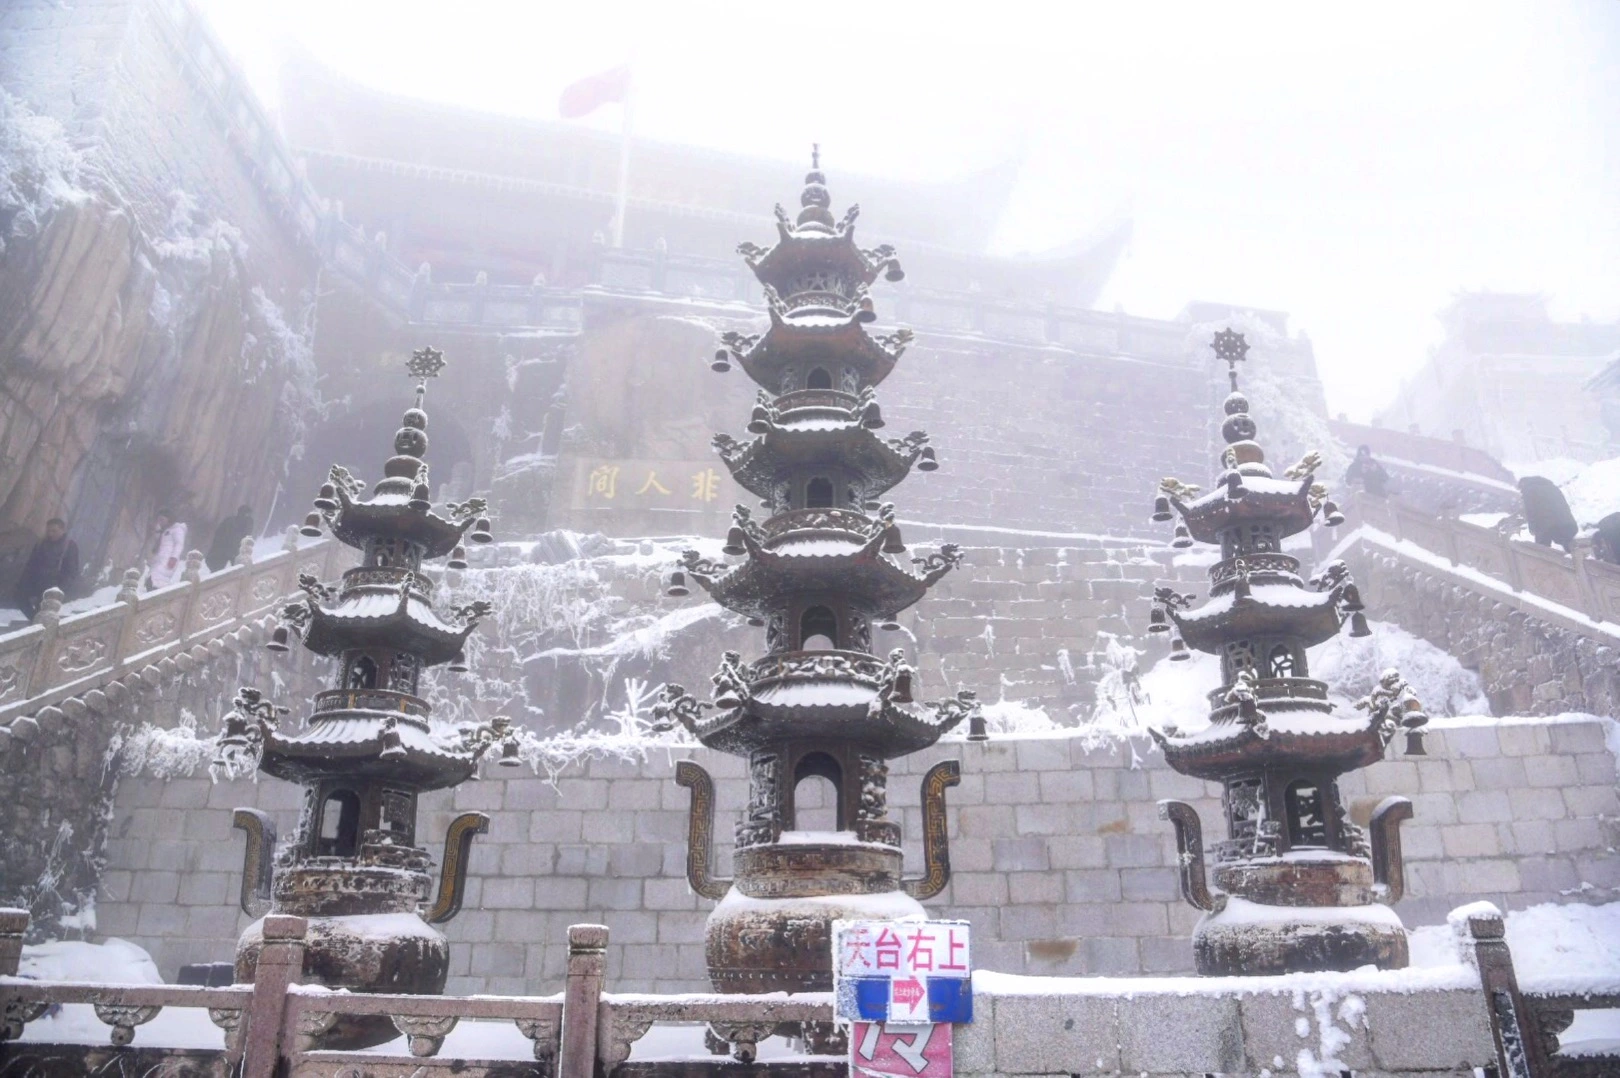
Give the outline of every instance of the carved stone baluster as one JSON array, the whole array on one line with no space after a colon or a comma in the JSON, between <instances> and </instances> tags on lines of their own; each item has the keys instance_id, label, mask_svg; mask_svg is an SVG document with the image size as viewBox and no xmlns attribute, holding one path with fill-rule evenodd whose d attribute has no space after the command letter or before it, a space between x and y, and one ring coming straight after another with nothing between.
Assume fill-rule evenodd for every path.
<instances>
[{"instance_id":1,"label":"carved stone baluster","mask_svg":"<svg viewBox=\"0 0 1620 1078\"><path fill-rule=\"evenodd\" d=\"M418 1057L431 1057L437 1054L444 1040L457 1024L457 1016L422 1016L390 1015L390 1019L396 1029L407 1038L409 1049L412 1055Z\"/></svg>"},{"instance_id":2,"label":"carved stone baluster","mask_svg":"<svg viewBox=\"0 0 1620 1078\"><path fill-rule=\"evenodd\" d=\"M122 1047L133 1042L135 1028L152 1020L161 1010L161 1006L141 1006L101 1003L94 1003L93 1008L98 1019L111 1026L110 1042L115 1046Z\"/></svg>"},{"instance_id":3,"label":"carved stone baluster","mask_svg":"<svg viewBox=\"0 0 1620 1078\"><path fill-rule=\"evenodd\" d=\"M559 1048L560 1022L556 1019L515 1019L516 1024L521 1033L533 1043L533 1053L536 1060L542 1062L555 1059Z\"/></svg>"}]
</instances>

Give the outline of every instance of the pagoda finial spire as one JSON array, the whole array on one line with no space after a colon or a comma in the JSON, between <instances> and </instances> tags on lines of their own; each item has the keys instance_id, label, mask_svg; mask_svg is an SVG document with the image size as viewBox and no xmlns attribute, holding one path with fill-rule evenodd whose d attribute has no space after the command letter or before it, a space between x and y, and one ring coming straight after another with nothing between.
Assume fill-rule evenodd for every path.
<instances>
[{"instance_id":1,"label":"pagoda finial spire","mask_svg":"<svg viewBox=\"0 0 1620 1078\"><path fill-rule=\"evenodd\" d=\"M1231 390L1235 393L1238 389L1237 364L1245 359L1249 348L1244 335L1227 327L1216 333L1210 344L1217 357L1228 364Z\"/></svg>"},{"instance_id":2,"label":"pagoda finial spire","mask_svg":"<svg viewBox=\"0 0 1620 1078\"><path fill-rule=\"evenodd\" d=\"M442 351L428 346L413 351L407 362L407 374L417 381L415 407L420 409L424 402L427 379L437 377L445 366L445 362Z\"/></svg>"},{"instance_id":3,"label":"pagoda finial spire","mask_svg":"<svg viewBox=\"0 0 1620 1078\"><path fill-rule=\"evenodd\" d=\"M819 171L819 143L812 143L812 169Z\"/></svg>"}]
</instances>

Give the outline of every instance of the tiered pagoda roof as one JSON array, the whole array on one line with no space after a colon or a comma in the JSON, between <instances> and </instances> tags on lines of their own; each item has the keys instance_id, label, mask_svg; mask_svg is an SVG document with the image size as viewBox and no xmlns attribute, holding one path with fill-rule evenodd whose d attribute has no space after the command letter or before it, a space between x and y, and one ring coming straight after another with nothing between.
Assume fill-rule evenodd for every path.
<instances>
[{"instance_id":1,"label":"tiered pagoda roof","mask_svg":"<svg viewBox=\"0 0 1620 1078\"><path fill-rule=\"evenodd\" d=\"M1348 622L1354 635L1367 635L1359 596L1341 562L1305 585L1297 558L1282 551L1284 540L1309 529L1319 518L1337 524L1342 517L1315 476L1321 458L1312 452L1278 478L1266 460L1246 396L1239 392L1236 366L1248 349L1240 334L1228 330L1216 335L1215 352L1229 363L1231 391L1224 403L1222 473L1213 490L1203 494L1172 478L1163 482L1155 519L1178 519L1176 546L1190 546L1196 541L1221 545L1222 559L1210 569L1211 591L1206 602L1192 607L1191 598L1161 589L1154 628L1175 628L1179 657L1182 646L1222 657L1222 685L1211 693L1210 725L1195 732L1153 731L1173 769L1217 780L1245 767L1313 766L1341 773L1380 759L1392 731L1379 715L1344 711L1330 702L1326 683L1308 677L1308 650L1332 638Z\"/></svg>"},{"instance_id":2,"label":"tiered pagoda roof","mask_svg":"<svg viewBox=\"0 0 1620 1078\"><path fill-rule=\"evenodd\" d=\"M767 625L771 654L739 673L738 694L715 717L688 722L704 743L742 754L787 736L832 736L868 740L889 755L905 754L930 744L961 715L937 719L911 712L885 685L900 658L886 663L870 656L872 624L889 624L959 561L959 551L949 544L927 557L909 557L891 508L876 500L904 479L914 464L926 471L938 467L924 431L886 440L873 432L885 425L873 391L892 369L910 335L902 329L875 341L865 327L875 319L867 290L880 274L895 282L904 275L891 247L863 250L854 243L855 206L836 221L818 161L806 177L796 219L777 206L778 242L768 250L746 243L738 247L768 295L772 324L761 337L728 333L712 367L723 372L735 361L762 389L749 424L751 442L717 434L714 445L734 478L771 511L762 523L740 505L725 551L744 560L729 566L686 553L681 578L690 576L724 607ZM802 608L819 596L836 598L842 630L838 648L820 652L792 646Z\"/></svg>"},{"instance_id":3,"label":"tiered pagoda roof","mask_svg":"<svg viewBox=\"0 0 1620 1078\"><path fill-rule=\"evenodd\" d=\"M480 752L457 732L435 732L429 721L430 706L416 692L421 670L457 660L489 606L477 602L442 615L433 605L434 582L422 572L423 560L450 556L452 567L465 566L463 541L490 542L484 502L477 498L436 511L429 500L425 399L426 381L444 366L441 354L429 348L412 355L408 370L417 380L415 404L405 412L383 475L367 498L363 484L342 466L334 466L303 529L318 536L323 523L337 540L362 552L362 565L347 571L336 586L301 577L304 598L282 609L283 627L272 646L285 651L289 628L308 650L342 660L341 687L319 694L305 726L296 732L264 731L260 769L277 777L307 782L325 775L394 779L424 790L456 785L473 775Z\"/></svg>"}]
</instances>

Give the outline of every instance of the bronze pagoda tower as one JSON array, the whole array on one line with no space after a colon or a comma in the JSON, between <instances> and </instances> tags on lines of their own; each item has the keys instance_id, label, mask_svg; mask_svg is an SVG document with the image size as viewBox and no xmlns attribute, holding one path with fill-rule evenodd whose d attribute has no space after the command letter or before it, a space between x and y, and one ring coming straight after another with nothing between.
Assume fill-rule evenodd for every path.
<instances>
[{"instance_id":1,"label":"bronze pagoda tower","mask_svg":"<svg viewBox=\"0 0 1620 1078\"><path fill-rule=\"evenodd\" d=\"M723 992L811 991L831 989L830 926L838 918L914 916L949 880L944 791L959 780L957 761L938 763L922 780L926 871L918 879L902 879L901 829L887 815L888 760L926 748L977 707L971 691L928 707L913 706L914 672L899 648L880 659L873 646L873 628L897 628L894 618L961 560L953 544L910 560L891 504L879 500L913 468L932 471L938 464L924 432L884 440L875 389L894 368L912 334L903 329L874 339L865 328L875 317L866 291L881 273L894 282L904 276L891 247L862 250L854 240L857 206L835 220L818 159L812 162L796 219L777 206L778 240L769 250L745 242L738 249L763 286L771 322L762 335L725 334L712 368L723 372L736 364L761 387L744 443L719 433L713 444L738 484L761 500L763 520L739 504L723 552L741 561L720 565L688 550L670 577L668 593L685 596L693 579L723 606L764 629L765 655L751 663L728 651L714 676L713 702L699 701L678 685L665 685L658 713L667 721L679 720L703 745L748 759L750 798L735 833L734 879L715 879L711 872L713 786L707 773L692 761L679 763L675 781L692 790L687 877L698 894L720 901L707 922L707 961L715 988ZM835 833L802 830L794 791L809 775L825 778L835 792Z\"/></svg>"},{"instance_id":2,"label":"bronze pagoda tower","mask_svg":"<svg viewBox=\"0 0 1620 1078\"><path fill-rule=\"evenodd\" d=\"M1347 623L1352 637L1370 635L1358 592L1343 562L1332 562L1306 585L1297 558L1283 551L1285 539L1309 530L1318 518L1333 527L1344 519L1314 474L1321 460L1312 452L1278 478L1266 462L1247 400L1238 390L1237 366L1249 349L1242 335L1227 328L1214 336L1213 351L1229 365L1230 393L1224 402L1222 473L1214 490L1205 494L1174 479L1163 480L1153 516L1164 523L1179 516L1172 545L1219 544L1222 558L1210 568L1210 598L1200 606L1169 588L1158 588L1149 631L1174 632L1171 659L1186 658L1188 648L1220 656L1222 684L1210 693L1209 726L1184 732L1170 725L1152 732L1173 770L1222 784L1227 839L1213 846L1215 894L1206 884L1201 826L1196 810L1181 801L1161 801L1160 812L1177 830L1181 893L1190 904L1205 911L1194 932L1195 965L1203 975L1255 975L1407 965L1409 949L1403 925L1389 905L1401 898L1404 882L1398 825L1412 815L1410 800L1390 796L1374 808L1366 831L1349 820L1337 776L1380 760L1397 729L1408 730L1408 751L1421 752L1422 710L1393 670L1357 711L1345 711L1330 700L1327 683L1309 677L1309 649L1329 640Z\"/></svg>"},{"instance_id":3,"label":"bronze pagoda tower","mask_svg":"<svg viewBox=\"0 0 1620 1078\"><path fill-rule=\"evenodd\" d=\"M417 383L415 405L406 411L381 479L366 498L361 481L334 465L302 532L319 536L323 522L337 540L361 552L361 565L346 571L335 587L301 575L303 598L284 607L269 648L285 652L294 634L309 651L338 660L337 686L316 695L307 721L294 732L279 729L277 708L251 687L241 690L219 740L220 764L233 771L251 768L305 786L297 833L277 852L271 818L255 809L236 809L235 823L248 834L240 905L251 917L274 911L309 918L304 981L354 991L429 994L442 992L448 971L448 944L436 928L459 913L471 841L489 822L480 812L460 815L449 828L436 896L431 893L432 857L417 841L417 796L472 778L484 753L498 745L503 763L517 764L517 734L502 717L478 728L435 726L419 686L424 670L436 666L465 670L463 646L489 608L481 601L441 613L434 605L435 582L422 570L425 561L448 557L447 568L466 568L464 539L486 544L492 538L482 499L451 505L441 514L430 505L426 463L425 381L444 366L437 350L414 352L407 367ZM387 1017L350 1016L319 1034L325 1047L367 1047L398 1035ZM246 928L237 947L236 980L252 982L263 941L260 920Z\"/></svg>"}]
</instances>

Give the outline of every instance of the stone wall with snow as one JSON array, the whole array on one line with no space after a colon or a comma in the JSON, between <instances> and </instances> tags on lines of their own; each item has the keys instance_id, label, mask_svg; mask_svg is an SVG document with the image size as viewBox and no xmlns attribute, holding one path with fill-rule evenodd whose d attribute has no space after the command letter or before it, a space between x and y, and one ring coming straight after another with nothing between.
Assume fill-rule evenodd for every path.
<instances>
[{"instance_id":1,"label":"stone wall with snow","mask_svg":"<svg viewBox=\"0 0 1620 1078\"><path fill-rule=\"evenodd\" d=\"M285 461L318 400L306 313L320 259L289 221L291 209L273 188L293 175L267 175L244 159L259 146L243 124L261 122L250 104L226 108L229 71L180 30L174 7L149 0L97 0L69 5L24 0L0 6L0 346L0 584L8 584L47 517L66 516L92 574L109 557L119 569L136 561L153 509L170 502L193 527L190 546L205 547L214 523L245 501L264 515Z\"/></svg>"},{"instance_id":2,"label":"stone wall with snow","mask_svg":"<svg viewBox=\"0 0 1620 1078\"><path fill-rule=\"evenodd\" d=\"M1217 790L1168 770L1145 738L1070 736L1006 738L976 745L955 740L897 763L891 794L909 840L908 865L921 864L917 784L925 768L944 756L962 759L963 784L949 792L953 881L931 909L974 921L977 966L1012 973L1075 975L1183 972L1191 969L1190 935L1197 913L1177 897L1172 834L1156 813L1157 797L1190 799L1210 827L1219 826ZM441 836L454 812L477 809L492 815L491 831L474 845L466 910L446 928L453 948L451 992L555 991L563 974L567 925L590 920L614 926L608 971L617 989L691 990L704 987L703 928L710 905L691 894L684 879L687 792L673 784L674 762L691 754L716 774L719 834L725 838L747 787L740 761L688 748L652 748L639 760L603 757L564 771L554 787L535 775L494 770L483 780L424 800L422 836ZM1425 757L1394 758L1347 777L1341 785L1360 821L1383 796L1410 795L1417 815L1404 831L1409 891L1398 909L1408 926L1440 924L1454 906L1483 897L1512 910L1539 903L1613 900L1620 889L1615 758L1611 721L1573 716L1563 720L1438 720ZM292 825L296 788L270 780L213 783L201 772L189 777L124 779L110 825L96 931L140 942L169 977L184 962L228 959L245 918L235 909L243 842L230 828L231 807L252 804L275 813L284 831Z\"/></svg>"}]
</instances>

